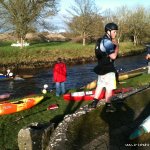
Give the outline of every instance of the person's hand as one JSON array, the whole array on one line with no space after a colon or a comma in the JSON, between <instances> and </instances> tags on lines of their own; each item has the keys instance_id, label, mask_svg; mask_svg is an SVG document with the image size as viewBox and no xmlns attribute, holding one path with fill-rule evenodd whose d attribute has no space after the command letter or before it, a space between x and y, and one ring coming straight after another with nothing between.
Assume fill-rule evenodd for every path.
<instances>
[{"instance_id":1,"label":"person's hand","mask_svg":"<svg viewBox=\"0 0 150 150\"><path fill-rule=\"evenodd\" d=\"M116 46L115 51L117 54L119 50L119 46L118 43L116 39L112 39L112 41Z\"/></svg>"},{"instance_id":2,"label":"person's hand","mask_svg":"<svg viewBox=\"0 0 150 150\"><path fill-rule=\"evenodd\" d=\"M112 39L112 41L117 47L118 45L118 43L116 39Z\"/></svg>"}]
</instances>

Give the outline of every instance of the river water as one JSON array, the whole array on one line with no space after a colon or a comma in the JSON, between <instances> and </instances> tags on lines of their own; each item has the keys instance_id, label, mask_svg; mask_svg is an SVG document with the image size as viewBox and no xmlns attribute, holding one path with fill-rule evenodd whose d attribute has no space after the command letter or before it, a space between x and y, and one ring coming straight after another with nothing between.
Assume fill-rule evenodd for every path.
<instances>
[{"instance_id":1,"label":"river water","mask_svg":"<svg viewBox=\"0 0 150 150\"><path fill-rule=\"evenodd\" d=\"M50 69L41 69L37 71L34 73L34 77L29 79L25 79L24 81L0 81L0 94L6 93L7 92L12 93L11 96L13 98L21 97L29 95L29 94L40 93L42 89L44 84L48 84L49 86L49 90L54 88L55 85L54 84L52 80L53 73L52 72L52 68L48 68ZM66 89L72 89L81 87L94 80L98 77L97 76L93 71L94 66L96 66L96 63L95 63L91 62L93 63L83 64L79 65L67 66L67 74ZM145 54L141 54L139 55L127 57L118 58L115 63L117 69L121 70L121 72L129 71L130 70L145 66L147 65L145 58Z\"/></svg>"}]
</instances>

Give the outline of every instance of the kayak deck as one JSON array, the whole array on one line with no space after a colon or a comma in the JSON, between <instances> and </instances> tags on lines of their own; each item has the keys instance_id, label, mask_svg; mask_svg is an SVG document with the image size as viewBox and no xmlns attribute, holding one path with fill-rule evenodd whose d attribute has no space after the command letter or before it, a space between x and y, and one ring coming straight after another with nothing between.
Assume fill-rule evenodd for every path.
<instances>
[{"instance_id":1,"label":"kayak deck","mask_svg":"<svg viewBox=\"0 0 150 150\"><path fill-rule=\"evenodd\" d=\"M40 102L44 97L42 96L38 96L34 97L31 97L25 98L21 100L12 102L6 102L8 101L0 103L0 115L10 114L13 113L28 109L34 106Z\"/></svg>"}]
</instances>

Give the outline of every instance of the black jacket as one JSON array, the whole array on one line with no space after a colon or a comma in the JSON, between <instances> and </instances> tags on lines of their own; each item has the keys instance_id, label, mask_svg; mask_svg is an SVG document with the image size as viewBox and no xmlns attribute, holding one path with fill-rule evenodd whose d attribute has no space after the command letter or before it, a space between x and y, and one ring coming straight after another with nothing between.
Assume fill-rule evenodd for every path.
<instances>
[{"instance_id":1,"label":"black jacket","mask_svg":"<svg viewBox=\"0 0 150 150\"><path fill-rule=\"evenodd\" d=\"M99 75L103 75L108 73L111 72L116 72L116 70L114 66L114 60L113 60L108 56L115 51L116 45L112 43L111 39L106 35L104 36L103 37L98 39L96 43L95 50L95 54L98 61L98 63L96 67L94 68L94 72Z\"/></svg>"}]
</instances>

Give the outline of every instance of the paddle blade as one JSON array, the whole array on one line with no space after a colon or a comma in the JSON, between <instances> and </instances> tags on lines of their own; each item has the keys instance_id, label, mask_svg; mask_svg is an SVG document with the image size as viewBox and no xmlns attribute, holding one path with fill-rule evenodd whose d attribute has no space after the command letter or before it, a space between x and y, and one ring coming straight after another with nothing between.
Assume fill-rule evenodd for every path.
<instances>
[{"instance_id":1,"label":"paddle blade","mask_svg":"<svg viewBox=\"0 0 150 150\"><path fill-rule=\"evenodd\" d=\"M145 133L144 129L143 128L139 128L137 129L130 135L129 139L132 140L136 138L137 138Z\"/></svg>"}]
</instances>

